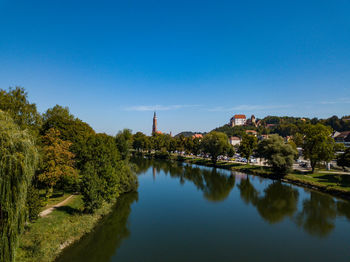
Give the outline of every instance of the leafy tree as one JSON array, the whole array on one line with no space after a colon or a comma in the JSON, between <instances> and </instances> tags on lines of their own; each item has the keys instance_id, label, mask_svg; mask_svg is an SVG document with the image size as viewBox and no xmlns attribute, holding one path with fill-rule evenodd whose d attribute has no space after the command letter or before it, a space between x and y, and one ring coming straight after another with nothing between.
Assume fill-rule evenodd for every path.
<instances>
[{"instance_id":1,"label":"leafy tree","mask_svg":"<svg viewBox=\"0 0 350 262\"><path fill-rule=\"evenodd\" d=\"M289 144L284 142L282 137L276 135L271 135L268 139L261 141L258 146L257 152L259 157L266 159L268 164L270 165L275 173L283 176L290 170L296 157L299 153Z\"/></svg>"},{"instance_id":2,"label":"leafy tree","mask_svg":"<svg viewBox=\"0 0 350 262\"><path fill-rule=\"evenodd\" d=\"M212 131L203 137L202 143L202 148L204 152L210 154L213 163L216 164L218 156L224 154L229 150L231 146L228 141L228 138L226 134L220 132Z\"/></svg>"},{"instance_id":3,"label":"leafy tree","mask_svg":"<svg viewBox=\"0 0 350 262\"><path fill-rule=\"evenodd\" d=\"M245 134L244 136L243 134L242 140L239 146L239 149L238 149L241 156L247 159L247 160L249 164L249 159L253 153L257 146L257 138L254 136Z\"/></svg>"},{"instance_id":4,"label":"leafy tree","mask_svg":"<svg viewBox=\"0 0 350 262\"><path fill-rule=\"evenodd\" d=\"M350 148L347 148L344 153L339 155L337 158L337 165L342 167L345 171L345 167L350 167Z\"/></svg>"},{"instance_id":5,"label":"leafy tree","mask_svg":"<svg viewBox=\"0 0 350 262\"><path fill-rule=\"evenodd\" d=\"M72 144L71 142L60 139L60 132L52 127L42 138L43 144L44 144L43 149L44 156L43 157L43 168L38 176L38 180L45 185L46 189L46 197L49 198L53 191L53 187L65 176L73 177L77 177L77 171L74 167L74 154L68 150Z\"/></svg>"},{"instance_id":6,"label":"leafy tree","mask_svg":"<svg viewBox=\"0 0 350 262\"><path fill-rule=\"evenodd\" d=\"M132 146L134 149L138 151L147 149L147 139L148 139L146 135L141 132L137 132L133 137L132 142L133 140Z\"/></svg>"},{"instance_id":7,"label":"leafy tree","mask_svg":"<svg viewBox=\"0 0 350 262\"><path fill-rule=\"evenodd\" d=\"M324 161L329 162L334 156L334 152L335 144L334 139L331 137L332 129L321 124L314 125L308 124L304 129L303 152L304 157L310 160L312 170L312 174L313 173L317 163Z\"/></svg>"},{"instance_id":8,"label":"leafy tree","mask_svg":"<svg viewBox=\"0 0 350 262\"><path fill-rule=\"evenodd\" d=\"M96 134L96 135L89 137L85 144L84 153L86 157L83 164L81 189L86 213L87 212L93 212L102 205L103 201L110 201L116 198L122 193L130 191L135 189L137 184L137 178L126 164L121 160L121 156L115 144L115 139L112 137L105 134Z\"/></svg>"},{"instance_id":9,"label":"leafy tree","mask_svg":"<svg viewBox=\"0 0 350 262\"><path fill-rule=\"evenodd\" d=\"M116 141L117 147L120 153L123 160L125 160L129 158L131 147L132 149L132 137L133 139L132 133L130 129L125 129L122 131L118 132L118 133L116 136Z\"/></svg>"},{"instance_id":10,"label":"leafy tree","mask_svg":"<svg viewBox=\"0 0 350 262\"><path fill-rule=\"evenodd\" d=\"M21 131L20 129L8 115L1 111L0 112L0 186L1 190L0 199L0 261L13 261L15 249L17 244L18 236L22 231L26 217L26 205L27 190L34 174L37 158L37 151L32 138L26 131Z\"/></svg>"},{"instance_id":11,"label":"leafy tree","mask_svg":"<svg viewBox=\"0 0 350 262\"><path fill-rule=\"evenodd\" d=\"M20 128L25 129L29 129L33 134L37 135L41 126L42 122L41 115L37 111L36 105L34 103L30 103L27 98L28 96L24 89L20 87L12 88L10 87L8 91L0 89L0 109L8 113L13 120Z\"/></svg>"},{"instance_id":12,"label":"leafy tree","mask_svg":"<svg viewBox=\"0 0 350 262\"><path fill-rule=\"evenodd\" d=\"M82 162L84 161L85 157L82 150L85 145L86 140L91 136L95 134L94 130L86 123L75 117L70 113L68 107L64 107L57 105L52 108L48 109L43 116L43 126L40 133L44 136L46 132L52 128L57 129L60 133L60 138L63 140L72 142L70 149L75 155L75 164L78 169L82 169Z\"/></svg>"}]
</instances>

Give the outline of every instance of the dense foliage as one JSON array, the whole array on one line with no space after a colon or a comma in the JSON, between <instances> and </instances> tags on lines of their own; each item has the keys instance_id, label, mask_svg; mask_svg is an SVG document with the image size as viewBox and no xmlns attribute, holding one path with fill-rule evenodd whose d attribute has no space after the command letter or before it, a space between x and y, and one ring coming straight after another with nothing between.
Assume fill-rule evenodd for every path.
<instances>
[{"instance_id":1,"label":"dense foliage","mask_svg":"<svg viewBox=\"0 0 350 262\"><path fill-rule=\"evenodd\" d=\"M34 174L37 155L37 151L34 144L33 139L26 131L22 131L6 113L0 111L0 186L1 190L0 199L0 261L13 261L15 248L17 243L18 236L22 230L26 217L26 209L25 207L28 187Z\"/></svg>"},{"instance_id":2,"label":"dense foliage","mask_svg":"<svg viewBox=\"0 0 350 262\"><path fill-rule=\"evenodd\" d=\"M310 160L311 167L313 173L316 166L316 164L322 161L328 162L333 159L335 150L335 144L334 139L331 137L332 129L321 124L312 125L308 124L304 129L303 133L304 137L303 142L303 154L305 158Z\"/></svg>"},{"instance_id":3,"label":"dense foliage","mask_svg":"<svg viewBox=\"0 0 350 262\"><path fill-rule=\"evenodd\" d=\"M257 146L257 139L255 136L244 134L241 142L238 149L241 156L247 159L248 163L249 161L249 159L252 155Z\"/></svg>"},{"instance_id":4,"label":"dense foliage","mask_svg":"<svg viewBox=\"0 0 350 262\"><path fill-rule=\"evenodd\" d=\"M135 189L137 185L137 180L135 175L131 171L129 167L122 161L120 152L119 152L114 138L105 134L97 134L93 136L90 136L86 143L84 150L84 154L86 157L82 171L82 193L86 212L92 212L101 206L103 201L110 201L116 198L121 194Z\"/></svg>"},{"instance_id":5,"label":"dense foliage","mask_svg":"<svg viewBox=\"0 0 350 262\"><path fill-rule=\"evenodd\" d=\"M77 178L77 171L74 167L74 154L70 150L71 142L60 139L60 132L54 128L50 128L42 138L43 148L43 163L41 172L38 176L38 180L45 186L46 190L46 198L50 197L53 191L53 188L56 184L64 179L64 177Z\"/></svg>"},{"instance_id":6,"label":"dense foliage","mask_svg":"<svg viewBox=\"0 0 350 262\"><path fill-rule=\"evenodd\" d=\"M347 148L344 153L339 155L337 158L337 165L343 167L344 170L345 168L346 167L350 168L350 148Z\"/></svg>"},{"instance_id":7,"label":"dense foliage","mask_svg":"<svg viewBox=\"0 0 350 262\"><path fill-rule=\"evenodd\" d=\"M289 143L285 143L282 137L275 135L271 135L268 139L261 141L258 146L257 153L259 157L264 158L267 162L273 169L274 173L282 176L287 174L287 172L291 170L294 160L298 153Z\"/></svg>"},{"instance_id":8,"label":"dense foliage","mask_svg":"<svg viewBox=\"0 0 350 262\"><path fill-rule=\"evenodd\" d=\"M231 146L228 141L228 136L227 138L226 134L220 132L212 131L203 137L202 144L202 148L203 152L209 154L211 158L214 165L217 161L218 156L224 154L229 151Z\"/></svg>"}]
</instances>

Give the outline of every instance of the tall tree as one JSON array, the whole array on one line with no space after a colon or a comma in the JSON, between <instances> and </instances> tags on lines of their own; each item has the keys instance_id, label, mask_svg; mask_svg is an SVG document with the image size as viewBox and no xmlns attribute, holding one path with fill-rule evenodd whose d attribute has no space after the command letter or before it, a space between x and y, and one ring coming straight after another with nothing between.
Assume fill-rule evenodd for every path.
<instances>
[{"instance_id":1,"label":"tall tree","mask_svg":"<svg viewBox=\"0 0 350 262\"><path fill-rule=\"evenodd\" d=\"M117 147L120 153L123 160L125 160L129 158L131 147L132 149L132 137L133 139L132 133L130 129L125 129L122 131L118 132L118 133L116 136L116 141Z\"/></svg>"},{"instance_id":2,"label":"tall tree","mask_svg":"<svg viewBox=\"0 0 350 262\"><path fill-rule=\"evenodd\" d=\"M8 91L0 89L0 110L2 110L10 115L15 123L22 129L28 129L36 135L38 133L42 123L42 119L41 115L37 111L36 104L28 102L28 96L24 89L20 87L12 88L10 87Z\"/></svg>"},{"instance_id":3,"label":"tall tree","mask_svg":"<svg viewBox=\"0 0 350 262\"><path fill-rule=\"evenodd\" d=\"M60 132L54 128L50 128L42 138L43 145L43 167L42 171L38 176L38 180L43 183L46 187L46 197L49 198L53 191L53 187L65 176L70 177L77 177L77 171L74 167L74 155L69 149L72 143L71 142L60 139Z\"/></svg>"},{"instance_id":4,"label":"tall tree","mask_svg":"<svg viewBox=\"0 0 350 262\"><path fill-rule=\"evenodd\" d=\"M248 163L249 163L249 160L257 146L257 138L254 136L245 134L244 136L243 134L242 140L239 146L239 152L242 157L246 158Z\"/></svg>"},{"instance_id":5,"label":"tall tree","mask_svg":"<svg viewBox=\"0 0 350 262\"><path fill-rule=\"evenodd\" d=\"M112 137L105 134L98 134L89 137L85 144L84 152L85 158L82 170L82 182L81 187L85 209L85 211L91 213L93 212L102 205L103 201L111 201L123 193L135 189L137 185L137 179L134 174L121 158L120 153L115 145L115 139Z\"/></svg>"},{"instance_id":6,"label":"tall tree","mask_svg":"<svg viewBox=\"0 0 350 262\"><path fill-rule=\"evenodd\" d=\"M25 131L21 131L19 128L9 116L0 110L0 186L1 190L0 199L0 261L14 261L14 256L15 248L17 244L18 236L22 230L26 216L26 212L25 207L28 187L34 174L37 156L37 152L32 137Z\"/></svg>"},{"instance_id":7,"label":"tall tree","mask_svg":"<svg viewBox=\"0 0 350 262\"><path fill-rule=\"evenodd\" d=\"M94 130L86 123L77 118L72 115L67 107L63 107L59 105L57 105L52 108L48 109L43 115L43 126L40 133L44 136L46 132L52 128L60 132L60 138L63 140L72 142L70 149L75 155L75 164L78 169L82 168L82 163L86 157L83 153L83 150L85 143L89 137L95 134Z\"/></svg>"},{"instance_id":8,"label":"tall tree","mask_svg":"<svg viewBox=\"0 0 350 262\"><path fill-rule=\"evenodd\" d=\"M303 145L302 144L303 150L303 154L305 158L310 160L311 168L313 173L317 164L322 161L329 162L334 157L335 145L334 139L331 137L332 129L321 124L313 125L309 124L305 126L303 132L304 136Z\"/></svg>"},{"instance_id":9,"label":"tall tree","mask_svg":"<svg viewBox=\"0 0 350 262\"><path fill-rule=\"evenodd\" d=\"M291 144L283 142L283 138L275 134L276 135L271 135L268 139L261 141L258 146L257 152L259 157L264 158L267 162L272 168L275 174L283 176L287 174L287 173L292 167L294 160L298 154L297 149L296 151Z\"/></svg>"},{"instance_id":10,"label":"tall tree","mask_svg":"<svg viewBox=\"0 0 350 262\"><path fill-rule=\"evenodd\" d=\"M231 145L229 144L227 135L224 133L213 131L203 137L202 143L202 148L204 152L210 154L213 163L216 164L218 156L224 154L230 149Z\"/></svg>"}]
</instances>

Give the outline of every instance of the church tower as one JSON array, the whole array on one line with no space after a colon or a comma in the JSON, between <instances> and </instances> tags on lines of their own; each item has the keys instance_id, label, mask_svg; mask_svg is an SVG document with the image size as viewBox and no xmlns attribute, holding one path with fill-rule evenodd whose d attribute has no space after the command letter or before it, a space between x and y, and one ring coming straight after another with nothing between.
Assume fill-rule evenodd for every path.
<instances>
[{"instance_id":1,"label":"church tower","mask_svg":"<svg viewBox=\"0 0 350 262\"><path fill-rule=\"evenodd\" d=\"M158 133L157 132L157 119L156 112L154 112L153 123L152 130L152 134Z\"/></svg>"}]
</instances>

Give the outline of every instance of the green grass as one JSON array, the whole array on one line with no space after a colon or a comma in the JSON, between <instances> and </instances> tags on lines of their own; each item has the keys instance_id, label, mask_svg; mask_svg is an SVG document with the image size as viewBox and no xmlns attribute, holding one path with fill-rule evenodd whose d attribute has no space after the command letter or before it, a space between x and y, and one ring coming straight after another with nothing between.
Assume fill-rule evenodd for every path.
<instances>
[{"instance_id":1,"label":"green grass","mask_svg":"<svg viewBox=\"0 0 350 262\"><path fill-rule=\"evenodd\" d=\"M109 213L112 209L113 203L105 204L94 214L86 214L82 213L83 203L81 195L75 195L67 205L58 208L44 218L40 218L35 222L27 225L25 232L21 235L15 261L22 262L49 262L55 259L63 248L76 240L80 239L85 234L91 231L101 217Z\"/></svg>"}]
</instances>

